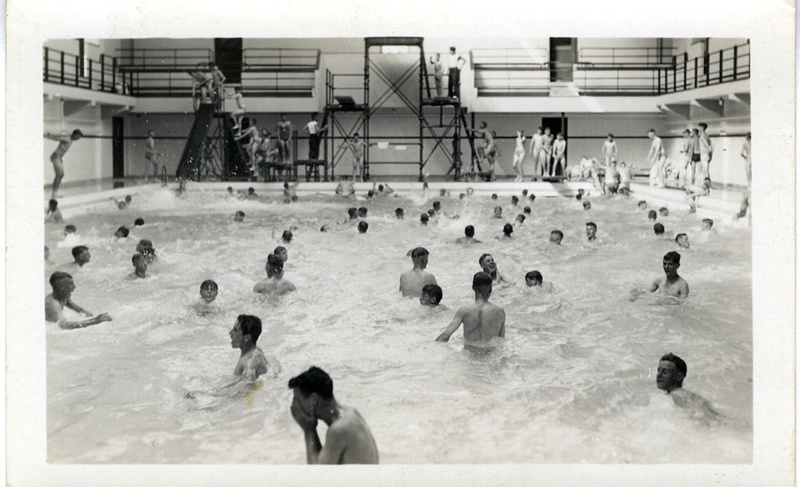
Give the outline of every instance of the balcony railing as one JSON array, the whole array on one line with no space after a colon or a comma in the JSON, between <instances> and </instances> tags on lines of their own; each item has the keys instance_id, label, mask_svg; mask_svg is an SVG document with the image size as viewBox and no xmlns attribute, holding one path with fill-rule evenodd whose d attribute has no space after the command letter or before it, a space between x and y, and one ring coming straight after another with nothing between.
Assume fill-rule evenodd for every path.
<instances>
[{"instance_id":1,"label":"balcony railing","mask_svg":"<svg viewBox=\"0 0 800 487\"><path fill-rule=\"evenodd\" d=\"M124 48L117 50L121 70L127 72L162 72L195 70L199 68L207 69L213 58L213 53L211 49L173 48Z\"/></svg>"},{"instance_id":2,"label":"balcony railing","mask_svg":"<svg viewBox=\"0 0 800 487\"><path fill-rule=\"evenodd\" d=\"M119 68L117 58L103 55L96 59L84 58L82 63L80 56L67 53L45 47L43 51L43 81L85 89L111 93L128 94Z\"/></svg>"},{"instance_id":3,"label":"balcony railing","mask_svg":"<svg viewBox=\"0 0 800 487\"><path fill-rule=\"evenodd\" d=\"M672 65L672 59L678 49L674 47L611 47L607 48L580 48L578 62L585 69L601 69L612 68L616 70L631 69L666 67Z\"/></svg>"},{"instance_id":4,"label":"balcony railing","mask_svg":"<svg viewBox=\"0 0 800 487\"><path fill-rule=\"evenodd\" d=\"M314 49L284 49L262 48L247 48L243 50L243 71L248 72L313 72L319 69L320 59L320 50Z\"/></svg>"}]
</instances>

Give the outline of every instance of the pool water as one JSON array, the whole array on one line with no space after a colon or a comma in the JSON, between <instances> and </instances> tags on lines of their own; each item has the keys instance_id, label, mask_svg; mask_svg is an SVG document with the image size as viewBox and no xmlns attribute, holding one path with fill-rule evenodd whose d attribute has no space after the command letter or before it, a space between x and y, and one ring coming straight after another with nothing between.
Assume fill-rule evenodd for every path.
<instances>
[{"instance_id":1,"label":"pool water","mask_svg":"<svg viewBox=\"0 0 800 487\"><path fill-rule=\"evenodd\" d=\"M634 200L593 198L588 212L573 198L538 198L532 205L533 213L509 240L500 240L502 226L520 212L505 195L499 201L507 218L491 219L495 201L475 196L466 200L419 195L357 202L319 195L291 205L270 201L238 201L213 192L191 191L183 198L161 189L135 197L131 209L121 212L108 202L66 220L78 226L80 243L89 246L93 261L73 274L77 287L72 299L94 313L109 312L114 321L67 332L47 323L48 461L58 463L306 463L302 432L291 417L289 379L316 364L333 376L336 399L359 410L369 424L379 448L381 463L749 463L752 458L752 361L751 230L718 223L712 232L701 233L699 219L680 209L660 220L670 233L688 232L693 249L682 252L680 273L690 284L691 296L682 305L664 303L650 295L629 302L628 291L662 276L661 257L677 245L654 237L651 224ZM464 349L461 329L446 343L434 342L459 306L472 301L471 280L483 252L490 252L512 285L495 289L491 300L507 311L505 344L491 353L479 356ZM265 326L258 345L281 365L252 387L226 389L238 356L227 335L239 314L257 314ZM680 408L654 386L659 356L671 351L685 359L689 370L684 387L705 397L724 418L707 422ZM412 267L407 250L424 245L430 252L429 267L444 291L445 310L422 308L416 300L403 300L398 291L399 275ZM252 294L253 284L265 277L264 264L283 229L297 225L284 275L299 291L277 299ZM45 278L72 260L62 225L47 225L45 242L52 251ZM159 255L145 280L128 280L137 241L152 239ZM200 282L213 277L221 288L211 314L196 313ZM368 206L369 232L338 226L350 206ZM524 273L535 268L554 284L554 294L538 294L524 286ZM425 228L417 220L433 199L440 199L447 215ZM481 244L463 248L452 243L471 223ZM587 243L583 231L588 220L598 223L598 242ZM559 227L565 235L561 248L547 243L549 232ZM129 239L118 241L111 236L122 223L132 229ZM233 223L233 213L241 209L248 215L243 223ZM395 220L394 208L403 206L408 220ZM133 219L142 216L146 226L133 228ZM338 231L319 232L325 222Z\"/></svg>"}]
</instances>

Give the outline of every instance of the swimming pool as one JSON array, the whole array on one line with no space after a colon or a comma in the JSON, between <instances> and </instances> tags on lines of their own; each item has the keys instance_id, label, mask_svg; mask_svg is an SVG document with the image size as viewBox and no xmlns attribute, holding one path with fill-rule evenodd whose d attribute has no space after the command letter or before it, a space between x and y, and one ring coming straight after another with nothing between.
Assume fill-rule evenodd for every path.
<instances>
[{"instance_id":1,"label":"swimming pool","mask_svg":"<svg viewBox=\"0 0 800 487\"><path fill-rule=\"evenodd\" d=\"M660 220L670 233L688 232L693 248L682 252L681 274L691 285L691 297L683 305L666 305L649 298L629 302L627 291L662 275L661 258L676 245L653 237L652 224L632 200L594 198L590 212L572 198L537 198L532 214L509 241L495 239L514 216L508 197L500 197L506 219L490 218L495 202L480 196L468 199L411 196L356 203L327 196L305 196L300 204L232 200L215 191L191 191L182 199L165 189L137 195L132 208L122 213L109 203L67 219L78 226L81 243L90 247L93 262L75 274L75 301L95 312L109 311L115 321L79 330L63 331L47 323L48 461L56 463L306 463L301 430L290 417L288 379L315 364L332 375L337 399L359 409L371 427L384 463L748 463L752 456L752 345L751 230L717 223L714 232L701 234L699 220L680 211ZM492 252L500 270L515 283L495 290L491 299L508 313L505 346L482 357L463 350L461 330L446 344L434 342L459 305L472 301L471 280L481 253ZM265 322L259 346L281 364L281 371L266 378L260 388L239 395L213 395L230 377L239 352L231 348L228 332L241 313L255 314ZM671 350L689 363L685 387L706 397L728 419L707 425L679 409L654 386L658 357ZM449 311L425 309L398 294L399 275L412 267L406 251L421 244L431 252L429 267L443 289ZM299 291L279 299L262 299L251 292L255 282L264 278L264 259L278 243L272 235L297 224L284 275ZM153 241L160 257L145 281L127 280L136 243L142 237ZM349 206L368 206L370 230L362 236L353 228L321 234L320 225L342 220ZM215 313L201 317L188 307L198 300L199 283L211 277L221 285ZM70 245L59 244L62 225L48 226L45 234L52 256L45 275L71 260ZM553 295L536 295L524 286L524 273L537 268L557 289ZM433 199L441 199L444 212L461 216L422 228L417 220ZM472 223L482 244L463 248L452 243ZM558 228L566 234L561 249L546 243L551 230ZM597 222L599 242L585 242L584 224ZM110 237L121 224L131 226L131 237L119 243ZM406 221L395 220L394 208L405 207ZM247 212L245 223L232 222L236 210ZM139 215L147 222L142 228L131 224Z\"/></svg>"}]
</instances>

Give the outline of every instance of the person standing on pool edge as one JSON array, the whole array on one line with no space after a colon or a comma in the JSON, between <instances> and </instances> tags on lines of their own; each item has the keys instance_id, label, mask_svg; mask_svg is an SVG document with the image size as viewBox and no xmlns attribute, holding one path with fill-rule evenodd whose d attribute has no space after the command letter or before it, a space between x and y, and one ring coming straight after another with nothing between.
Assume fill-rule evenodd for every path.
<instances>
[{"instance_id":1,"label":"person standing on pool edge","mask_svg":"<svg viewBox=\"0 0 800 487\"><path fill-rule=\"evenodd\" d=\"M406 272L401 275L399 289L402 293L403 297L409 297L420 298L423 287L428 284L437 284L436 278L430 273L424 271L427 266L429 254L428 250L422 247L417 247L411 252L411 256L413 264L413 269Z\"/></svg>"},{"instance_id":2,"label":"person standing on pool edge","mask_svg":"<svg viewBox=\"0 0 800 487\"><path fill-rule=\"evenodd\" d=\"M479 272L474 275L472 288L475 294L475 299L474 303L460 307L448 327L437 337L436 341L448 342L451 335L464 323L464 336L465 346L477 346L484 349L490 340L497 337L505 338L505 311L500 307L489 302L489 298L492 291L492 277L484 272Z\"/></svg>"},{"instance_id":3,"label":"person standing on pool edge","mask_svg":"<svg viewBox=\"0 0 800 487\"><path fill-rule=\"evenodd\" d=\"M294 395L290 410L293 417L304 433L307 458L307 464L379 464L379 455L376 443L367 423L357 409L338 403L333 395L333 384L329 375L320 368L312 366L305 372L291 379L288 384ZM321 443L317 431L318 420L325 422L328 426L325 446Z\"/></svg>"},{"instance_id":4,"label":"person standing on pool edge","mask_svg":"<svg viewBox=\"0 0 800 487\"><path fill-rule=\"evenodd\" d=\"M51 199L57 199L59 187L64 176L64 172L63 157L70 148L73 142L79 140L83 135L81 130L75 128L69 137L65 136L56 136L49 133L44 135L45 138L59 142L57 147L50 157L55 172L55 176L51 193Z\"/></svg>"}]
</instances>

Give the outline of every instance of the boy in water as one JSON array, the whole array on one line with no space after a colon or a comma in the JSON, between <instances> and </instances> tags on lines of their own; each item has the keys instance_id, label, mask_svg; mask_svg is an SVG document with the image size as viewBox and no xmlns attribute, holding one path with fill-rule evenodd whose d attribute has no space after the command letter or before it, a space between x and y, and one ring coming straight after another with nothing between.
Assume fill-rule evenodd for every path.
<instances>
[{"instance_id":1,"label":"boy in water","mask_svg":"<svg viewBox=\"0 0 800 487\"><path fill-rule=\"evenodd\" d=\"M563 239L563 232L559 230L553 230L550 234L549 241L554 244L560 246Z\"/></svg>"},{"instance_id":2,"label":"boy in water","mask_svg":"<svg viewBox=\"0 0 800 487\"><path fill-rule=\"evenodd\" d=\"M216 298L218 294L218 284L213 280L209 280L202 281L200 288L200 296L202 300L205 304L209 304L213 302Z\"/></svg>"},{"instance_id":3,"label":"boy in water","mask_svg":"<svg viewBox=\"0 0 800 487\"><path fill-rule=\"evenodd\" d=\"M403 208L397 208L395 211L395 213L396 219L400 220L404 219L404 212Z\"/></svg>"},{"instance_id":4,"label":"boy in water","mask_svg":"<svg viewBox=\"0 0 800 487\"><path fill-rule=\"evenodd\" d=\"M413 297L417 298L422 295L422 290L426 284L432 284L436 286L437 282L434 275L425 271L428 263L429 255L428 250L422 247L418 247L412 250L411 255L413 265L413 269L406 272L401 275L399 289L404 297Z\"/></svg>"},{"instance_id":5,"label":"boy in water","mask_svg":"<svg viewBox=\"0 0 800 487\"><path fill-rule=\"evenodd\" d=\"M481 243L480 241L474 238L475 230L472 225L465 226L465 236L457 239L454 243L461 244L474 244Z\"/></svg>"},{"instance_id":6,"label":"boy in water","mask_svg":"<svg viewBox=\"0 0 800 487\"><path fill-rule=\"evenodd\" d=\"M81 328L98 324L107 321L111 321L111 317L105 313L92 317L92 313L81 307L71 300L71 295L76 288L72 276L65 272L56 271L52 274L49 281L54 292L45 297L45 315L46 321L58 323L61 329L70 329ZM68 321L63 315L64 306L92 318L80 321Z\"/></svg>"},{"instance_id":7,"label":"boy in water","mask_svg":"<svg viewBox=\"0 0 800 487\"><path fill-rule=\"evenodd\" d=\"M690 247L688 236L686 233L679 233L675 238L675 242L677 243L679 247L687 249L691 248Z\"/></svg>"},{"instance_id":8,"label":"boy in water","mask_svg":"<svg viewBox=\"0 0 800 487\"><path fill-rule=\"evenodd\" d=\"M312 368L289 381L288 387L293 390L294 397L291 408L292 416L303 431L308 464L377 464L379 460L377 445L366 422L357 409L338 403L333 395L333 384L329 375L317 367ZM327 424L326 445L322 445L317 432L317 426L319 419Z\"/></svg>"},{"instance_id":9,"label":"boy in water","mask_svg":"<svg viewBox=\"0 0 800 487\"><path fill-rule=\"evenodd\" d=\"M665 232L665 228L663 224L659 223L655 223L653 228L656 236L663 236Z\"/></svg>"},{"instance_id":10,"label":"boy in water","mask_svg":"<svg viewBox=\"0 0 800 487\"><path fill-rule=\"evenodd\" d=\"M460 307L448 327L435 340L446 342L459 327L464 323L464 342L466 348L470 346L484 349L490 348L490 342L494 337L505 338L505 321L506 315L503 309L489 302L489 298L492 291L492 277L484 272L479 272L474 275L472 288L475 294L474 303Z\"/></svg>"},{"instance_id":11,"label":"boy in water","mask_svg":"<svg viewBox=\"0 0 800 487\"><path fill-rule=\"evenodd\" d=\"M677 271L680 266L680 254L676 252L672 251L665 254L663 261L663 268L665 273L665 277L655 279L647 291L652 292L658 291L662 294L679 298L686 298L689 294L689 288L688 284L683 278L679 276Z\"/></svg>"},{"instance_id":12,"label":"boy in water","mask_svg":"<svg viewBox=\"0 0 800 487\"><path fill-rule=\"evenodd\" d=\"M435 307L440 305L443 295L441 287L435 284L426 284L422 289L421 295L419 300L421 305L426 306Z\"/></svg>"},{"instance_id":13,"label":"boy in water","mask_svg":"<svg viewBox=\"0 0 800 487\"><path fill-rule=\"evenodd\" d=\"M367 231L369 226L367 222L362 220L358 223L358 227L357 227L360 234L365 234Z\"/></svg>"},{"instance_id":14,"label":"boy in water","mask_svg":"<svg viewBox=\"0 0 800 487\"><path fill-rule=\"evenodd\" d=\"M142 239L137 245L136 251L144 256L144 260L148 265L154 262L157 258L155 249L153 245L152 241L146 239Z\"/></svg>"},{"instance_id":15,"label":"boy in water","mask_svg":"<svg viewBox=\"0 0 800 487\"><path fill-rule=\"evenodd\" d=\"M267 279L258 282L254 287L253 291L257 293L273 295L271 294L282 295L296 291L296 287L290 282L283 279L283 259L273 254L269 254L265 267L267 275Z\"/></svg>"},{"instance_id":16,"label":"boy in water","mask_svg":"<svg viewBox=\"0 0 800 487\"><path fill-rule=\"evenodd\" d=\"M143 279L147 277L147 273L148 265L142 254L137 253L132 256L131 261L134 267L134 272L128 275L128 279Z\"/></svg>"},{"instance_id":17,"label":"boy in water","mask_svg":"<svg viewBox=\"0 0 800 487\"><path fill-rule=\"evenodd\" d=\"M712 228L714 223L712 219L706 218L705 217L702 221L702 231L708 231Z\"/></svg>"},{"instance_id":18,"label":"boy in water","mask_svg":"<svg viewBox=\"0 0 800 487\"><path fill-rule=\"evenodd\" d=\"M236 212L234 216L234 221L238 223L239 222L243 222L246 215L245 214L243 211L240 210Z\"/></svg>"},{"instance_id":19,"label":"boy in water","mask_svg":"<svg viewBox=\"0 0 800 487\"><path fill-rule=\"evenodd\" d=\"M538 270L534 270L529 272L525 276L525 282L527 287L531 287L535 289L540 292L552 292L553 288L552 283L543 280L542 274Z\"/></svg>"},{"instance_id":20,"label":"boy in water","mask_svg":"<svg viewBox=\"0 0 800 487\"><path fill-rule=\"evenodd\" d=\"M510 223L506 223L503 228L503 239L507 239L511 238L513 231L513 227Z\"/></svg>"},{"instance_id":21,"label":"boy in water","mask_svg":"<svg viewBox=\"0 0 800 487\"><path fill-rule=\"evenodd\" d=\"M90 262L91 256L88 247L81 245L73 248L71 252L74 258L73 267L77 267L82 268L86 264Z\"/></svg>"},{"instance_id":22,"label":"boy in water","mask_svg":"<svg viewBox=\"0 0 800 487\"><path fill-rule=\"evenodd\" d=\"M124 226L120 226L115 232L114 235L115 238L122 239L126 238L129 236L130 232L128 228Z\"/></svg>"},{"instance_id":23,"label":"boy in water","mask_svg":"<svg viewBox=\"0 0 800 487\"><path fill-rule=\"evenodd\" d=\"M657 217L657 212L654 210L650 210L648 213L648 219L651 221L656 221Z\"/></svg>"},{"instance_id":24,"label":"boy in water","mask_svg":"<svg viewBox=\"0 0 800 487\"><path fill-rule=\"evenodd\" d=\"M596 240L597 225L593 222L587 222L585 232L586 230L587 240L591 242Z\"/></svg>"},{"instance_id":25,"label":"boy in water","mask_svg":"<svg viewBox=\"0 0 800 487\"><path fill-rule=\"evenodd\" d=\"M273 250L273 254L277 256L281 259L284 264L288 261L288 250L283 246L278 246Z\"/></svg>"},{"instance_id":26,"label":"boy in water","mask_svg":"<svg viewBox=\"0 0 800 487\"><path fill-rule=\"evenodd\" d=\"M64 220L58 207L58 202L54 199L50 199L48 204L48 208L45 214L45 223L53 222L60 223Z\"/></svg>"},{"instance_id":27,"label":"boy in water","mask_svg":"<svg viewBox=\"0 0 800 487\"><path fill-rule=\"evenodd\" d=\"M503 283L508 283L508 281L502 276L497 267L496 263L491 255L485 252L479 259L479 264L483 272L490 276L492 279L492 281L496 281L498 284Z\"/></svg>"},{"instance_id":28,"label":"boy in water","mask_svg":"<svg viewBox=\"0 0 800 487\"><path fill-rule=\"evenodd\" d=\"M630 186L633 176L631 169L627 165L623 160L619 165L619 187L618 192L624 195L628 195L630 191Z\"/></svg>"},{"instance_id":29,"label":"boy in water","mask_svg":"<svg viewBox=\"0 0 800 487\"><path fill-rule=\"evenodd\" d=\"M258 317L250 315L239 315L233 327L229 333L231 340L231 344L233 348L239 348L241 351L240 357L234 369L234 375L242 378L246 380L253 381L268 371L268 364L263 352L256 344L259 337L262 331L262 325L261 321Z\"/></svg>"},{"instance_id":30,"label":"boy in water","mask_svg":"<svg viewBox=\"0 0 800 487\"><path fill-rule=\"evenodd\" d=\"M659 364L657 369L656 382L657 388L663 391L672 398L674 403L678 406L691 409L704 419L709 420L716 420L720 419L719 413L711 407L707 400L692 392L683 389L683 382L687 374L687 364L679 356L669 353L660 358Z\"/></svg>"}]
</instances>

